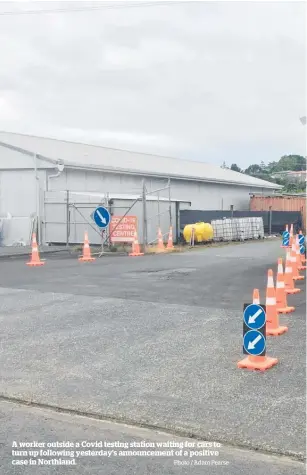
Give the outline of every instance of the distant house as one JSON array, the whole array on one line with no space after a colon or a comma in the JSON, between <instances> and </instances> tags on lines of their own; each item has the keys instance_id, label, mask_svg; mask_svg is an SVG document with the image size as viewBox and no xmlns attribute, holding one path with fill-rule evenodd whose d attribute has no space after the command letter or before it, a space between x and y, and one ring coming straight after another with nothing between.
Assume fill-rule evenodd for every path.
<instances>
[{"instance_id":1,"label":"distant house","mask_svg":"<svg viewBox=\"0 0 307 475\"><path fill-rule=\"evenodd\" d=\"M293 171L287 170L289 171L285 171L277 172L273 174L272 175L273 178L281 178L286 179L291 183L302 183L306 182L307 178L307 174L306 170L298 171Z\"/></svg>"}]
</instances>

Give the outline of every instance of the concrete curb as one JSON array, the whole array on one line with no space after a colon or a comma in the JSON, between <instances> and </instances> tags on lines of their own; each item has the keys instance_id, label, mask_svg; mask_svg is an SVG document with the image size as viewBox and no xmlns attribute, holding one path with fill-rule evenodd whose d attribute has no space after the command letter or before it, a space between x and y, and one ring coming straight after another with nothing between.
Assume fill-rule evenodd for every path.
<instances>
[{"instance_id":1,"label":"concrete curb","mask_svg":"<svg viewBox=\"0 0 307 475\"><path fill-rule=\"evenodd\" d=\"M47 256L51 256L56 254L65 253L66 255L65 257L77 258L82 255L82 251L75 251L63 249L53 250L47 251L49 250L41 251L39 253L41 258L46 258ZM30 257L32 251L23 251L25 252L14 253L0 254L0 260L12 260L21 258ZM109 252L111 253L106 253L101 256L102 258L104 257L115 256L119 257L128 256L128 253L119 253ZM92 255L98 259L98 254L92 252Z\"/></svg>"},{"instance_id":2,"label":"concrete curb","mask_svg":"<svg viewBox=\"0 0 307 475\"><path fill-rule=\"evenodd\" d=\"M31 255L31 251L23 251L25 252L15 253L0 254L0 260L3 259L14 259L28 257ZM60 250L40 251L40 257L55 254L62 252L68 252L68 251L61 249Z\"/></svg>"}]
</instances>

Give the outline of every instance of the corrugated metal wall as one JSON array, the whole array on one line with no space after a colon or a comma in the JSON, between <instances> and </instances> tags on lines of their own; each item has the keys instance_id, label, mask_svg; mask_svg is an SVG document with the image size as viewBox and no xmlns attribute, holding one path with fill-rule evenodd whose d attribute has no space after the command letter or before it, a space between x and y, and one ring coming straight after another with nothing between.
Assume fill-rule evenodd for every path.
<instances>
[{"instance_id":1,"label":"corrugated metal wall","mask_svg":"<svg viewBox=\"0 0 307 475\"><path fill-rule=\"evenodd\" d=\"M302 214L303 227L306 232L306 197L286 196L252 196L250 200L250 209L253 211L268 211L271 206L272 211L298 211Z\"/></svg>"},{"instance_id":2,"label":"corrugated metal wall","mask_svg":"<svg viewBox=\"0 0 307 475\"><path fill-rule=\"evenodd\" d=\"M34 162L32 158L11 151L2 147L0 157L0 164L6 164L6 169L2 171L0 166L0 215L6 216L9 212L13 217L31 220L31 216L37 212L37 192L35 179ZM142 180L145 179L146 186L149 192L166 185L167 179L153 178L135 175L107 173L95 170L83 170L66 168L60 176L49 181L49 191L56 191L64 190L106 193L141 194ZM196 209L212 210L216 209L229 210L231 205L240 210L249 209L249 194L261 191L265 192L269 191L242 186L196 182L185 180L171 180L171 198L180 202L181 209L189 207ZM39 170L40 194L39 204L41 221L49 220L48 211L45 218L44 200L43 196L47 186L46 173L50 176L55 174L56 170ZM11 240L23 240L28 242L29 225L28 221L23 228L15 227L14 236L10 236ZM168 198L168 190L160 193L160 198ZM148 228L151 234L151 228L155 230L157 223L153 221ZM154 235L148 234L149 241L154 239ZM62 240L62 230L56 240ZM22 170L22 166L34 168ZM56 224L52 232L56 235ZM162 223L162 227L167 227L166 222ZM17 169L7 169L11 165ZM59 218L63 211L59 211ZM141 216L141 211L137 214ZM167 228L162 231L167 232Z\"/></svg>"},{"instance_id":3,"label":"corrugated metal wall","mask_svg":"<svg viewBox=\"0 0 307 475\"><path fill-rule=\"evenodd\" d=\"M4 221L2 241L2 245L11 245L15 242L19 241L29 245L30 241L31 218L36 215L37 203L39 204L40 212L43 216L43 192L45 184L45 170L38 170L39 184L40 193L38 201L38 190L35 177L35 171L30 169L26 170L17 169L15 170L0 170L0 217L7 218L8 214L10 218Z\"/></svg>"},{"instance_id":4,"label":"corrugated metal wall","mask_svg":"<svg viewBox=\"0 0 307 475\"><path fill-rule=\"evenodd\" d=\"M50 181L50 190L65 190L76 191L80 190L92 192L109 193L119 193L140 194L142 187L142 180L145 179L147 189L151 191L164 186L167 180L158 178L130 175L106 173L95 171L89 171L73 169L66 169L59 178ZM195 209L207 209L212 210L217 209L228 210L232 204L235 209L248 210L250 203L250 194L257 192L268 192L264 189L233 185L196 182L185 180L172 180L171 185L172 198L184 202L191 202L191 207ZM167 198L167 193L162 192L161 197Z\"/></svg>"}]
</instances>

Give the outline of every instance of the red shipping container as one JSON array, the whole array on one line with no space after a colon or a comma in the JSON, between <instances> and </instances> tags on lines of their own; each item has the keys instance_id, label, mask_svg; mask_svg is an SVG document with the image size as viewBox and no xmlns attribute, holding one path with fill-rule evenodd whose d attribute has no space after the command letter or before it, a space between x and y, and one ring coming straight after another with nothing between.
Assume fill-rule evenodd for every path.
<instances>
[{"instance_id":1,"label":"red shipping container","mask_svg":"<svg viewBox=\"0 0 307 475\"><path fill-rule=\"evenodd\" d=\"M292 196L261 196L253 195L250 200L250 211L269 211L271 206L272 211L300 211L302 215L302 220L304 228L304 231L306 231L306 197Z\"/></svg>"}]
</instances>

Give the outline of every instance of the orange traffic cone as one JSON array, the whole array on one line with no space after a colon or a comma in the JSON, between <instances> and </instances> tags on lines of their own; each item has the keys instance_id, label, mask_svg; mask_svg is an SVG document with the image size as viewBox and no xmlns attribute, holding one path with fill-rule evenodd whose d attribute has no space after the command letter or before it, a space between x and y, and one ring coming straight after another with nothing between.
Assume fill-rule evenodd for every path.
<instances>
[{"instance_id":1,"label":"orange traffic cone","mask_svg":"<svg viewBox=\"0 0 307 475\"><path fill-rule=\"evenodd\" d=\"M284 326L279 326L279 318L277 310L276 301L276 294L274 284L273 272L271 268L268 271L268 276L266 296L266 319L267 323L266 330L267 335L272 336L277 336L282 334L288 331L288 327Z\"/></svg>"},{"instance_id":2,"label":"orange traffic cone","mask_svg":"<svg viewBox=\"0 0 307 475\"><path fill-rule=\"evenodd\" d=\"M302 291L298 288L295 288L294 284L292 266L292 262L290 250L287 251L286 260L286 264L284 277L285 285L285 292L288 294L296 294Z\"/></svg>"},{"instance_id":3,"label":"orange traffic cone","mask_svg":"<svg viewBox=\"0 0 307 475\"><path fill-rule=\"evenodd\" d=\"M163 234L162 236L161 228L159 228L158 231L158 239L157 252L165 252L165 249L163 241Z\"/></svg>"},{"instance_id":4,"label":"orange traffic cone","mask_svg":"<svg viewBox=\"0 0 307 475\"><path fill-rule=\"evenodd\" d=\"M237 368L243 368L251 370L255 370L264 371L272 367L278 363L278 359L265 356L260 356L248 355L247 357L237 363ZM253 304L260 304L260 298L258 289L254 289L253 294Z\"/></svg>"},{"instance_id":5,"label":"orange traffic cone","mask_svg":"<svg viewBox=\"0 0 307 475\"><path fill-rule=\"evenodd\" d=\"M306 263L306 258L303 256L305 255L300 253L300 257L299 257L302 268L305 268L306 270L306 266L303 265Z\"/></svg>"},{"instance_id":6,"label":"orange traffic cone","mask_svg":"<svg viewBox=\"0 0 307 475\"><path fill-rule=\"evenodd\" d=\"M130 255L128 256L142 256L145 254L140 252L140 246L138 240L137 231L135 231L134 236L134 240L132 246L132 252L128 254Z\"/></svg>"},{"instance_id":7,"label":"orange traffic cone","mask_svg":"<svg viewBox=\"0 0 307 475\"><path fill-rule=\"evenodd\" d=\"M170 227L169 235L168 239L167 248L168 250L172 250L174 249L173 240L173 229L171 225Z\"/></svg>"},{"instance_id":8,"label":"orange traffic cone","mask_svg":"<svg viewBox=\"0 0 307 475\"><path fill-rule=\"evenodd\" d=\"M300 249L299 238L297 234L296 239L296 258L297 266L298 270L305 270L306 268L306 266L304 266L301 258L302 254L300 253Z\"/></svg>"},{"instance_id":9,"label":"orange traffic cone","mask_svg":"<svg viewBox=\"0 0 307 475\"><path fill-rule=\"evenodd\" d=\"M259 291L258 289L254 289L253 294L253 304L261 305L260 304L260 298Z\"/></svg>"},{"instance_id":10,"label":"orange traffic cone","mask_svg":"<svg viewBox=\"0 0 307 475\"><path fill-rule=\"evenodd\" d=\"M31 260L25 264L29 265L27 266L41 266L45 264L45 261L40 260L40 259L37 242L36 237L36 233L33 233L32 238L32 247Z\"/></svg>"},{"instance_id":11,"label":"orange traffic cone","mask_svg":"<svg viewBox=\"0 0 307 475\"><path fill-rule=\"evenodd\" d=\"M95 258L91 256L91 250L89 244L88 232L86 230L85 232L83 248L83 253L82 257L79 258L79 261L84 262L90 262L95 261Z\"/></svg>"},{"instance_id":12,"label":"orange traffic cone","mask_svg":"<svg viewBox=\"0 0 307 475\"><path fill-rule=\"evenodd\" d=\"M287 295L285 291L284 273L283 270L283 262L282 258L279 258L278 261L277 282L276 280L276 296L277 312L286 314L294 311L295 307L291 307L287 305Z\"/></svg>"},{"instance_id":13,"label":"orange traffic cone","mask_svg":"<svg viewBox=\"0 0 307 475\"><path fill-rule=\"evenodd\" d=\"M292 270L293 278L295 281L298 280L304 280L304 276L303 276L299 274L297 258L296 246L295 239L293 239L293 241L291 251Z\"/></svg>"},{"instance_id":14,"label":"orange traffic cone","mask_svg":"<svg viewBox=\"0 0 307 475\"><path fill-rule=\"evenodd\" d=\"M290 231L289 246L287 246L291 249L292 248L293 240L293 224L292 223L290 227Z\"/></svg>"}]
</instances>

